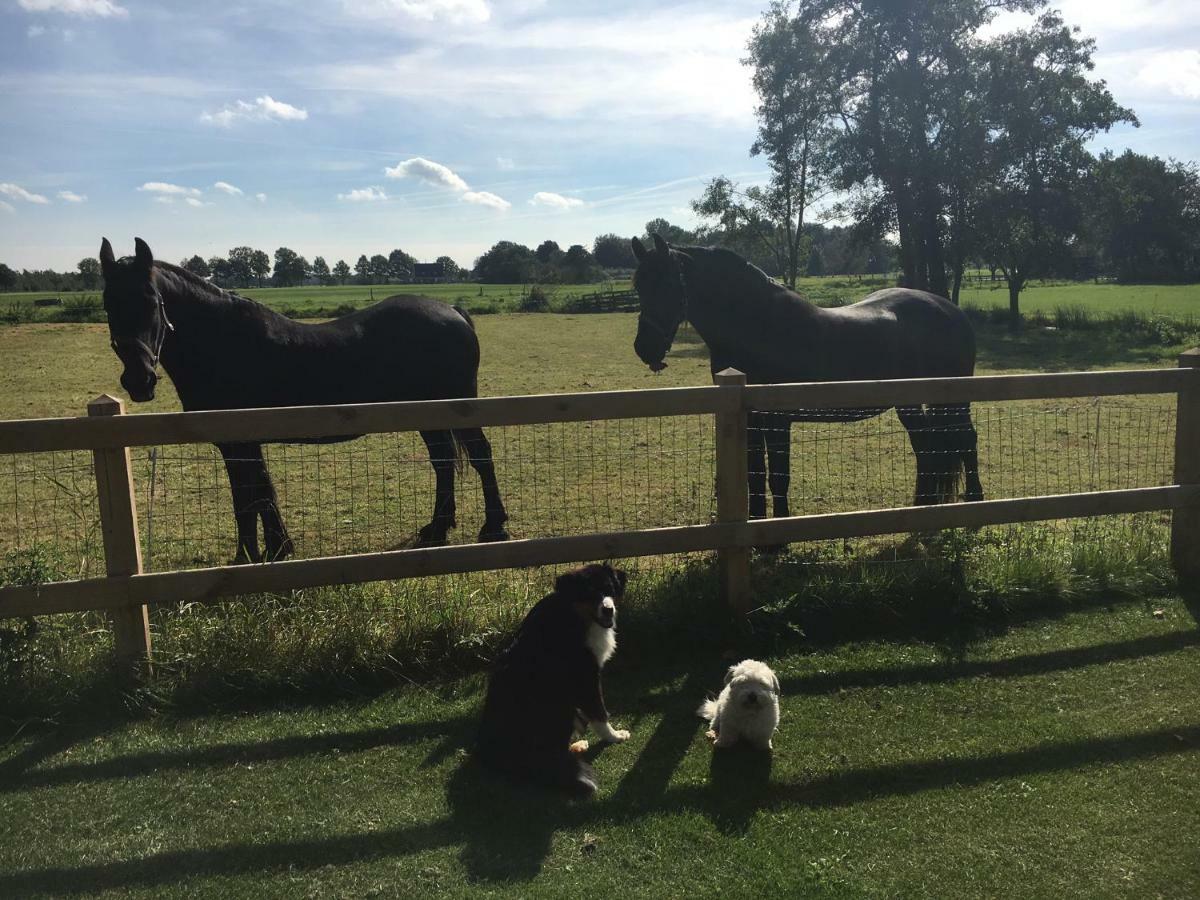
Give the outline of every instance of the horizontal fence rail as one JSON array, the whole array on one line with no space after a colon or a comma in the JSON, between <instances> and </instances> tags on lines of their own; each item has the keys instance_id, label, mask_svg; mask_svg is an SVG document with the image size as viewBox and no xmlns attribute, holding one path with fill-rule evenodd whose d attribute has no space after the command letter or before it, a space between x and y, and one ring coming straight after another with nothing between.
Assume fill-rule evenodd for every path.
<instances>
[{"instance_id":1,"label":"horizontal fence rail","mask_svg":"<svg viewBox=\"0 0 1200 900\"><path fill-rule=\"evenodd\" d=\"M723 592L737 609L749 609L749 548L785 543L1155 511L1173 511L1172 558L1181 573L1200 574L1200 351L1189 351L1174 369L748 386L742 373L723 372L714 386L551 395L137 415L104 413L85 417L0 422L0 454L93 450L100 509L116 511L105 518L104 544L109 556L108 577L0 587L0 618L103 609L129 624L116 646L124 656L149 655L144 607L159 603L205 602L231 596L608 558L718 551ZM565 423L696 415L715 416L717 507L713 523L439 547L350 554L249 565L142 573L135 511L125 509L134 495L128 464L129 447L248 441L287 441L421 430ZM1174 484L930 506L913 506L749 520L746 485L747 415L752 411L823 410L1148 394L1177 394ZM114 563L113 547L123 548L121 563Z\"/></svg>"}]
</instances>

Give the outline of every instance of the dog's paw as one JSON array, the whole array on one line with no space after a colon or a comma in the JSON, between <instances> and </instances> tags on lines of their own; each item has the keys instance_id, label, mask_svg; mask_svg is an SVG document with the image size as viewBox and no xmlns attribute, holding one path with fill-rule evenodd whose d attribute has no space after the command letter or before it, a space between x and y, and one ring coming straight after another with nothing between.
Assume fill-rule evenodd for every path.
<instances>
[{"instance_id":1,"label":"dog's paw","mask_svg":"<svg viewBox=\"0 0 1200 900\"><path fill-rule=\"evenodd\" d=\"M623 742L629 739L631 733L629 730L621 729L613 729L608 737L608 741L616 743Z\"/></svg>"},{"instance_id":2,"label":"dog's paw","mask_svg":"<svg viewBox=\"0 0 1200 900\"><path fill-rule=\"evenodd\" d=\"M588 750L590 745L588 740L584 739L582 740L578 740L570 744L569 748L570 752L577 754L584 753Z\"/></svg>"},{"instance_id":3,"label":"dog's paw","mask_svg":"<svg viewBox=\"0 0 1200 900\"><path fill-rule=\"evenodd\" d=\"M718 738L718 734L714 729L710 729L705 732L705 737L709 739L710 741L715 743Z\"/></svg>"}]
</instances>

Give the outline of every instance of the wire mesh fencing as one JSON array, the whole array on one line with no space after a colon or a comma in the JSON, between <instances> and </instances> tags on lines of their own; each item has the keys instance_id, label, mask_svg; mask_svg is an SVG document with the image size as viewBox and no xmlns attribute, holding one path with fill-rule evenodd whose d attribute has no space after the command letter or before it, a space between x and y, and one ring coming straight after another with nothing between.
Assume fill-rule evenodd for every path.
<instances>
[{"instance_id":1,"label":"wire mesh fencing","mask_svg":"<svg viewBox=\"0 0 1200 900\"><path fill-rule=\"evenodd\" d=\"M713 416L703 415L488 428L498 480L514 537L548 537L710 522L715 514L715 457ZM1033 401L975 404L971 410L978 437L979 473L987 499L1166 485L1173 481L1175 397L1159 395L1072 401ZM416 433L374 435L343 443L266 445L265 459L283 520L300 559L407 547L433 513L435 478L425 444ZM909 433L892 409L879 416L854 422L803 421L788 425L785 416L770 416L766 427L788 430L792 474L787 494L792 515L906 506L913 501L917 468ZM225 564L233 558L237 542L229 480L220 454L209 445L174 445L131 450L145 570L155 571ZM90 452L13 454L0 460L0 548L6 559L41 550L52 549L60 578L103 575L103 553ZM457 529L450 534L452 542L473 542L485 518L479 479L468 465L456 476ZM764 481L759 499L771 510L770 480Z\"/></svg>"}]
</instances>

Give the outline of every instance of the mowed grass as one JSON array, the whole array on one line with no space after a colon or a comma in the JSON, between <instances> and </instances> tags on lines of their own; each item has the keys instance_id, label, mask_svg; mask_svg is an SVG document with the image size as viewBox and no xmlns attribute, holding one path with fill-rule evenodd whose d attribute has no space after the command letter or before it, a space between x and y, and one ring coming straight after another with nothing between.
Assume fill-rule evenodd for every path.
<instances>
[{"instance_id":1,"label":"mowed grass","mask_svg":"<svg viewBox=\"0 0 1200 900\"><path fill-rule=\"evenodd\" d=\"M1171 597L1164 516L805 546L753 561L760 611L737 623L719 606L711 561L702 557L626 563L634 573L606 693L615 718L634 738L597 756L603 786L595 803L575 806L493 782L467 760L486 664L555 572L531 570L255 598L208 607L155 606L156 680L132 690L110 677L106 621L94 614L48 618L30 638L5 628L7 670L0 679L0 714L11 736L0 753L0 897L90 892L121 896L380 896L493 894L552 897L582 891L644 895L1194 895L1200 888L1200 855L1195 853L1200 734L1194 699L1200 607ZM692 419L492 432L515 533L523 536L704 520L712 506L710 434ZM985 485L991 497L1160 482L1169 477L1173 436L1170 401L1125 397L1098 403L980 405ZM302 555L388 546L425 520L433 489L418 441L376 438L331 448L280 449L272 463ZM690 334L678 343L663 374L653 377L631 353L635 316L504 315L476 319L484 349L480 391L488 395L708 383L708 358ZM153 567L227 560L233 545L224 472L208 447L135 454L146 558ZM793 508L799 512L908 502L913 461L892 415L858 426L795 426ZM15 378L0 387L0 417L76 414L100 390L116 391L118 368L101 325L2 328L0 350ZM773 758L711 755L693 710L732 658L765 657L784 680L784 719ZM1135 335L1032 328L1018 334L980 322L982 371L1171 364L1180 345ZM0 521L6 540L53 537L72 550L70 490L86 492L91 458L83 454L0 470L0 518L19 507L42 518ZM469 540L481 519L473 475L460 490L460 540ZM178 408L166 381L159 399L132 412ZM72 575L78 559L30 561Z\"/></svg>"},{"instance_id":2,"label":"mowed grass","mask_svg":"<svg viewBox=\"0 0 1200 900\"><path fill-rule=\"evenodd\" d=\"M64 727L19 736L0 750L0 895L18 897L87 894L128 897L571 896L1070 896L1195 896L1200 886L1195 838L1200 822L1200 730L1194 692L1200 645L1193 614L1178 600L1082 611L967 643L888 641L773 653L733 638L672 642L639 637L637 622L623 625L622 646L610 666L605 689L616 721L632 730L630 741L597 754L601 789L595 801L578 805L495 781L466 758L483 683L480 676L400 686L372 697L329 703L316 696L283 707ZM751 649L771 660L783 685L783 715L774 755L710 750L693 710L705 693L720 687L725 651L736 656ZM720 615L703 604L694 615Z\"/></svg>"}]
</instances>

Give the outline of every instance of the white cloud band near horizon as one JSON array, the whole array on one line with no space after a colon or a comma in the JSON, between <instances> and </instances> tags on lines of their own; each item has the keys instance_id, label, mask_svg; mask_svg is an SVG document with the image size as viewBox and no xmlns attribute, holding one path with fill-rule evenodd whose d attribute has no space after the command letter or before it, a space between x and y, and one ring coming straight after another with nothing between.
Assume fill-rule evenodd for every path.
<instances>
[{"instance_id":1,"label":"white cloud band near horizon","mask_svg":"<svg viewBox=\"0 0 1200 900\"><path fill-rule=\"evenodd\" d=\"M565 196L558 193L539 191L529 201L530 205L546 207L562 210L567 210L579 207L584 205L584 201L578 198Z\"/></svg>"},{"instance_id":2,"label":"white cloud band near horizon","mask_svg":"<svg viewBox=\"0 0 1200 900\"><path fill-rule=\"evenodd\" d=\"M0 193L11 198L38 205L42 205L49 204L49 199L43 195L31 192L18 185L13 183L6 182L0 184Z\"/></svg>"},{"instance_id":3,"label":"white cloud band near horizon","mask_svg":"<svg viewBox=\"0 0 1200 900\"><path fill-rule=\"evenodd\" d=\"M218 181L213 184L213 188L223 193L233 196L241 196L245 193L241 189L225 181Z\"/></svg>"},{"instance_id":4,"label":"white cloud band near horizon","mask_svg":"<svg viewBox=\"0 0 1200 900\"><path fill-rule=\"evenodd\" d=\"M336 196L339 200L358 203L371 202L379 202L389 200L388 195L381 189L377 187L371 186L366 188L354 189L345 193L340 193Z\"/></svg>"},{"instance_id":5,"label":"white cloud band near horizon","mask_svg":"<svg viewBox=\"0 0 1200 900\"><path fill-rule=\"evenodd\" d=\"M181 196L200 197L203 193L199 189L163 182L146 182L135 190L162 196Z\"/></svg>"},{"instance_id":6,"label":"white cloud band near horizon","mask_svg":"<svg viewBox=\"0 0 1200 900\"><path fill-rule=\"evenodd\" d=\"M108 0L18 0L18 5L25 11L35 13L56 13L86 18L125 18L130 15L127 9Z\"/></svg>"}]
</instances>

